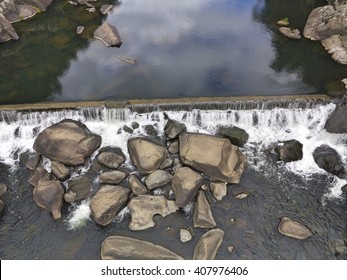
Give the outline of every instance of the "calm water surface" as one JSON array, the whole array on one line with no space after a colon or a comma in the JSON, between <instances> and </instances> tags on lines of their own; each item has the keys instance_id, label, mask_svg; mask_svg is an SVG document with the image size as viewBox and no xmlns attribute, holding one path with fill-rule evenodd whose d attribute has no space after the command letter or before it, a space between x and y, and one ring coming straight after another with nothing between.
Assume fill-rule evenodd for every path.
<instances>
[{"instance_id":1,"label":"calm water surface","mask_svg":"<svg viewBox=\"0 0 347 280\"><path fill-rule=\"evenodd\" d=\"M120 1L110 14L102 17L99 11L90 14L83 6L75 7L64 1L55 1L48 11L28 21L15 24L21 40L0 45L0 104L49 101L92 100L168 97L214 96L265 95L299 94L325 91L325 85L347 76L347 68L336 63L327 55L319 43L303 39L299 41L287 39L278 33L276 23L279 18L288 17L292 26L302 30L309 13L313 7L323 5L325 1L231 0L192 0L188 1L136 0ZM108 48L92 36L94 30L105 20L117 27L123 42L120 48ZM137 65L130 65L116 58L117 55L136 59ZM79 37L75 32L77 25L83 25L87 28ZM112 1L104 1L94 5L99 6L104 3L116 3Z\"/></svg>"}]
</instances>

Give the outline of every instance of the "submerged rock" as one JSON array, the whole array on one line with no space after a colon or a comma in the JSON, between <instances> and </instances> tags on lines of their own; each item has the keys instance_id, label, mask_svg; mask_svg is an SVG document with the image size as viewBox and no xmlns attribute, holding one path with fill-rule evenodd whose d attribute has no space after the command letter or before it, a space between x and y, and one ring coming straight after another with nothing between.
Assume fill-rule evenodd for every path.
<instances>
[{"instance_id":1,"label":"submerged rock","mask_svg":"<svg viewBox=\"0 0 347 280\"><path fill-rule=\"evenodd\" d=\"M128 148L130 157L133 163L137 169L141 174L149 174L157 170L168 154L168 152L166 148L147 139L143 138L133 138L128 141Z\"/></svg>"},{"instance_id":2,"label":"submerged rock","mask_svg":"<svg viewBox=\"0 0 347 280\"><path fill-rule=\"evenodd\" d=\"M197 173L188 167L179 168L173 177L172 182L172 189L174 193L177 206L182 208L186 206L196 195L199 189L203 183L203 178Z\"/></svg>"},{"instance_id":3,"label":"submerged rock","mask_svg":"<svg viewBox=\"0 0 347 280\"><path fill-rule=\"evenodd\" d=\"M54 219L58 219L61 218L61 206L62 208L64 190L59 181L53 180L40 180L36 186L33 191L34 200L37 205L47 210L52 213Z\"/></svg>"},{"instance_id":4,"label":"submerged rock","mask_svg":"<svg viewBox=\"0 0 347 280\"><path fill-rule=\"evenodd\" d=\"M156 170L156 171L152 173L147 177L145 181L148 189L151 190L165 185L172 181L172 175L165 171L161 170Z\"/></svg>"},{"instance_id":5,"label":"submerged rock","mask_svg":"<svg viewBox=\"0 0 347 280\"><path fill-rule=\"evenodd\" d=\"M129 190L125 188L120 186L116 186L106 185L99 190L94 196L91 201L90 206L93 217L96 223L101 224L99 225L105 226L112 222L112 221L116 216L120 210L124 207L128 199L130 192Z\"/></svg>"},{"instance_id":6,"label":"submerged rock","mask_svg":"<svg viewBox=\"0 0 347 280\"><path fill-rule=\"evenodd\" d=\"M286 27L280 27L279 29L280 33L289 38L294 39L301 39L300 31L297 29L293 29Z\"/></svg>"},{"instance_id":7,"label":"submerged rock","mask_svg":"<svg viewBox=\"0 0 347 280\"><path fill-rule=\"evenodd\" d=\"M136 195L141 195L146 194L148 190L147 189L137 177L133 174L131 174L128 179L130 186L132 192Z\"/></svg>"},{"instance_id":8,"label":"submerged rock","mask_svg":"<svg viewBox=\"0 0 347 280\"><path fill-rule=\"evenodd\" d=\"M276 153L278 154L280 159L284 162L289 162L294 161L301 160L303 156L302 148L303 146L299 141L295 140L290 140L288 141L284 141L280 143L279 144L275 149Z\"/></svg>"},{"instance_id":9,"label":"submerged rock","mask_svg":"<svg viewBox=\"0 0 347 280\"><path fill-rule=\"evenodd\" d=\"M180 156L182 163L190 166L195 169L200 171L218 180L228 183L239 183L242 174L244 170L246 160L244 155L239 151L238 147L231 144L229 140L224 138L205 134L191 133L181 133L179 137L180 147Z\"/></svg>"},{"instance_id":10,"label":"submerged rock","mask_svg":"<svg viewBox=\"0 0 347 280\"><path fill-rule=\"evenodd\" d=\"M209 231L203 235L201 237L197 243L196 247L195 247L193 259L196 260L213 260L215 257L224 237L224 231L220 229L216 228L218 229L213 229Z\"/></svg>"},{"instance_id":11,"label":"submerged rock","mask_svg":"<svg viewBox=\"0 0 347 280\"><path fill-rule=\"evenodd\" d=\"M301 240L307 239L308 238L312 236L312 234L310 230L306 227L296 221L294 221L287 217L282 217L282 218L278 227L278 231L282 234L286 236Z\"/></svg>"},{"instance_id":12,"label":"submerged rock","mask_svg":"<svg viewBox=\"0 0 347 280\"><path fill-rule=\"evenodd\" d=\"M142 195L138 195L140 196L133 197L128 204L128 207L131 214L131 221L129 225L129 230L143 230L147 228L153 227L155 224L153 220L154 215L158 214L164 217L178 210L178 208L174 201L166 199L164 196Z\"/></svg>"},{"instance_id":13,"label":"submerged rock","mask_svg":"<svg viewBox=\"0 0 347 280\"><path fill-rule=\"evenodd\" d=\"M345 174L345 170L340 156L337 152L337 151L330 147L326 145L323 145L316 148L313 153L313 157L318 166L328 172L339 177L343 177Z\"/></svg>"},{"instance_id":14,"label":"submerged rock","mask_svg":"<svg viewBox=\"0 0 347 280\"><path fill-rule=\"evenodd\" d=\"M161 246L154 244L150 242L132 238L123 236L110 236L103 241L101 251L101 259L106 260L166 260L183 260L183 258L175 253Z\"/></svg>"},{"instance_id":15,"label":"submerged rock","mask_svg":"<svg viewBox=\"0 0 347 280\"><path fill-rule=\"evenodd\" d=\"M93 36L94 36L94 38L101 40L107 47L115 46L113 47L120 47L122 43L120 36L116 27L106 22L96 29Z\"/></svg>"},{"instance_id":16,"label":"submerged rock","mask_svg":"<svg viewBox=\"0 0 347 280\"><path fill-rule=\"evenodd\" d=\"M245 144L249 137L248 133L243 129L235 126L230 126L228 127L219 127L217 133L219 135L220 135L225 138L228 138L232 144L237 146L241 147Z\"/></svg>"},{"instance_id":17,"label":"submerged rock","mask_svg":"<svg viewBox=\"0 0 347 280\"><path fill-rule=\"evenodd\" d=\"M101 173L99 177L99 181L102 183L111 184L117 184L127 177L129 173L116 170L112 170L114 171L105 172Z\"/></svg>"},{"instance_id":18,"label":"submerged rock","mask_svg":"<svg viewBox=\"0 0 347 280\"><path fill-rule=\"evenodd\" d=\"M101 143L101 136L94 134L82 123L70 119L66 119L45 129L39 134L35 140L33 147L35 151L52 160L55 160L69 166L83 165L85 161L94 151L100 147Z\"/></svg>"},{"instance_id":19,"label":"submerged rock","mask_svg":"<svg viewBox=\"0 0 347 280\"><path fill-rule=\"evenodd\" d=\"M194 223L194 227L205 228L212 228L216 226L216 223L213 217L211 210L210 205L203 191L200 190L198 193L196 203L195 202L194 217L193 219Z\"/></svg>"}]
</instances>

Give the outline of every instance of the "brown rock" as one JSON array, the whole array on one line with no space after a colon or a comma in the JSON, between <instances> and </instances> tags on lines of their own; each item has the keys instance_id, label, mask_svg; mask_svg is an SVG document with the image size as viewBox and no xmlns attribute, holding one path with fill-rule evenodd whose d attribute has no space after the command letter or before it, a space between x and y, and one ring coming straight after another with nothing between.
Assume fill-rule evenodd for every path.
<instances>
[{"instance_id":1,"label":"brown rock","mask_svg":"<svg viewBox=\"0 0 347 280\"><path fill-rule=\"evenodd\" d=\"M128 175L128 173L116 170L113 171L105 172L104 172L100 174L99 181L102 183L113 184L117 184L127 177Z\"/></svg>"},{"instance_id":2,"label":"brown rock","mask_svg":"<svg viewBox=\"0 0 347 280\"><path fill-rule=\"evenodd\" d=\"M99 154L97 160L102 164L112 169L116 169L118 168L124 163L125 159L124 155L119 153L107 152L103 152Z\"/></svg>"},{"instance_id":3,"label":"brown rock","mask_svg":"<svg viewBox=\"0 0 347 280\"><path fill-rule=\"evenodd\" d=\"M193 259L196 260L213 260L215 257L224 237L224 231L221 231L223 230L216 228L218 229L213 229L209 231L203 235L201 237L197 243L196 247L195 247Z\"/></svg>"},{"instance_id":4,"label":"brown rock","mask_svg":"<svg viewBox=\"0 0 347 280\"><path fill-rule=\"evenodd\" d=\"M70 171L65 165L61 163L56 161L52 161L51 164L51 170L52 172L59 180L63 181L69 178L70 176Z\"/></svg>"},{"instance_id":5,"label":"brown rock","mask_svg":"<svg viewBox=\"0 0 347 280\"><path fill-rule=\"evenodd\" d=\"M216 226L216 223L213 217L210 206L209 202L207 200L205 195L203 191L199 191L197 196L197 200L195 205L193 222L194 220L194 227L207 228L212 228Z\"/></svg>"},{"instance_id":6,"label":"brown rock","mask_svg":"<svg viewBox=\"0 0 347 280\"><path fill-rule=\"evenodd\" d=\"M35 171L33 175L29 180L28 183L34 187L37 187L39 181L42 180L50 180L50 174L43 168L39 166Z\"/></svg>"},{"instance_id":7,"label":"brown rock","mask_svg":"<svg viewBox=\"0 0 347 280\"><path fill-rule=\"evenodd\" d=\"M130 187L132 192L136 195L141 195L146 194L148 190L147 189L142 183L135 175L131 174L128 179L129 181Z\"/></svg>"},{"instance_id":8,"label":"brown rock","mask_svg":"<svg viewBox=\"0 0 347 280\"><path fill-rule=\"evenodd\" d=\"M282 218L278 227L278 231L282 234L286 236L301 240L307 239L308 238L312 236L312 234L310 230L298 222L294 221L287 217L282 217Z\"/></svg>"}]
</instances>

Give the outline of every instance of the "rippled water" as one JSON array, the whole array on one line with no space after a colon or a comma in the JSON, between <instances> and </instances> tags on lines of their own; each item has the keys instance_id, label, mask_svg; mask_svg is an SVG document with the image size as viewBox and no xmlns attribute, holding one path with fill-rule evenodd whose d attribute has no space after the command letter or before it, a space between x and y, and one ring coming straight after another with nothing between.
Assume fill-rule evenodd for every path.
<instances>
[{"instance_id":1,"label":"rippled water","mask_svg":"<svg viewBox=\"0 0 347 280\"><path fill-rule=\"evenodd\" d=\"M346 135L334 135L326 132L323 128L325 121L334 108L335 104L316 105L299 108L286 108L237 110L233 109L219 110L165 111L170 117L186 123L189 131L214 134L217 123L222 125L232 123L245 129L249 134L249 141L242 150L247 156L247 167L239 184L228 186L228 194L220 203L207 194L217 226L225 231L225 237L216 259L347 259L346 254L339 255L332 246L337 242L347 242L346 230L347 218L346 197L339 188L347 182L326 173L315 165L312 156L313 149L322 144L327 144L335 148L342 156L342 161L346 163ZM1 125L1 181L8 184L10 190L5 197L6 209L1 218L0 227L0 258L11 259L99 259L102 240L111 235L125 235L150 241L168 248L187 258L192 258L195 245L200 237L206 230L193 228L193 207L171 214L165 218L155 217L156 227L133 233L128 228L130 216L126 209L107 227L100 227L89 218L88 201L71 206L64 203L61 220L54 221L50 213L35 205L32 196L32 189L27 182L31 174L24 166L37 133L49 125L67 117L83 121L92 131L101 135L103 139L103 146L113 145L121 148L126 155L126 141L130 135L124 131L117 135L119 129L137 120L141 127L135 130L133 135L145 135L144 125L152 125L157 129L159 137L162 137L165 120L163 112L138 113L127 109L86 108L86 109L36 113L14 112L3 113ZM304 160L287 164L271 161L265 156L264 151L278 141L293 139L301 140L304 146ZM280 235L277 230L277 226L282 216L288 216L301 222L311 229L313 236L308 240L300 241ZM193 239L185 244L179 241L179 228L189 228L193 234ZM246 199L238 200L232 195L241 191L247 191L252 194ZM97 174L90 172L84 168L79 171L96 179ZM235 251L231 254L226 250L229 245L235 246ZM95 179L92 189L96 190L100 187ZM126 164L131 165L128 157Z\"/></svg>"},{"instance_id":2,"label":"rippled water","mask_svg":"<svg viewBox=\"0 0 347 280\"><path fill-rule=\"evenodd\" d=\"M287 17L293 26L302 30L311 8L325 4L324 0L294 0L290 1L270 0L182 0L174 1L152 0L124 0L119 2L109 15L103 17L99 12L91 13L87 12L84 6L75 7L64 1L55 1L46 12L26 22L15 23L15 27L20 36L20 41L0 44L0 104L37 102L41 101L96 100L165 97L267 95L298 94L317 92L325 92L325 85L347 76L346 67L338 65L326 53L318 42L314 42L304 39L298 41L287 39L278 33L276 23L280 18ZM124 44L119 48L107 48L99 41L92 38L93 32L104 20L117 27ZM117 55L136 59L136 65L130 65L116 58ZM79 37L75 32L77 25L84 25L87 29ZM95 2L97 8L103 3L116 3L110 0Z\"/></svg>"}]
</instances>

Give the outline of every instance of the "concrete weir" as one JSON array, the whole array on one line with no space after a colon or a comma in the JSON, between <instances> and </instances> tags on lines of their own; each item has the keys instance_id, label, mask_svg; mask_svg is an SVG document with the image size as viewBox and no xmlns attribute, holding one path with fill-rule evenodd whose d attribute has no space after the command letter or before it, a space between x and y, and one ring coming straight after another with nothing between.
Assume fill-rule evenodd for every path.
<instances>
[{"instance_id":1,"label":"concrete weir","mask_svg":"<svg viewBox=\"0 0 347 280\"><path fill-rule=\"evenodd\" d=\"M135 112L141 113L159 110L185 110L190 111L194 109L212 110L217 109L221 110L226 109L244 110L251 109L271 109L276 107L285 108L306 108L316 104L325 104L331 102L332 98L323 94L314 94L310 95L295 95L273 96L252 96L230 97L199 97L177 98L151 99L107 100L109 101L90 101L34 103L28 104L0 105L0 111L42 111L98 107L115 108L127 108Z\"/></svg>"}]
</instances>

